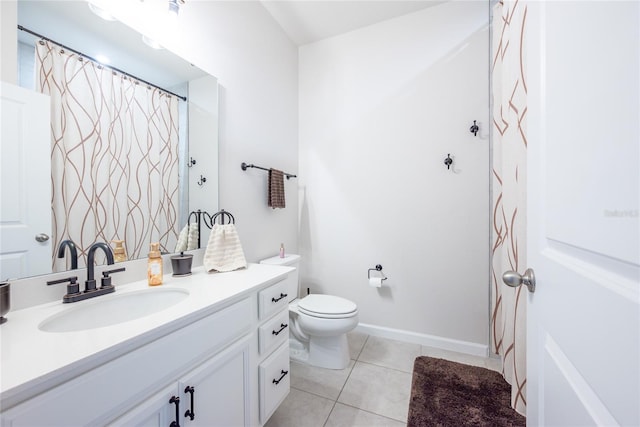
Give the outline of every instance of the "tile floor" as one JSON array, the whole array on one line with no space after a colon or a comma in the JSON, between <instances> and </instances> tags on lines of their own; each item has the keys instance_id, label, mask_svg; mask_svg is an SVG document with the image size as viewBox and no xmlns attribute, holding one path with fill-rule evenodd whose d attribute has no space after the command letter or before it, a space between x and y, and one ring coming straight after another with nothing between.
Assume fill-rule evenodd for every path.
<instances>
[{"instance_id":1,"label":"tile floor","mask_svg":"<svg viewBox=\"0 0 640 427\"><path fill-rule=\"evenodd\" d=\"M347 369L339 371L313 367L293 361L291 363L291 389L289 394L264 427L299 427L406 426L411 386L411 377L415 358L421 355L436 357L500 371L500 361L496 359L489 359L432 348L419 345L371 336L361 333L353 332L348 334L351 357L351 361Z\"/></svg>"}]
</instances>

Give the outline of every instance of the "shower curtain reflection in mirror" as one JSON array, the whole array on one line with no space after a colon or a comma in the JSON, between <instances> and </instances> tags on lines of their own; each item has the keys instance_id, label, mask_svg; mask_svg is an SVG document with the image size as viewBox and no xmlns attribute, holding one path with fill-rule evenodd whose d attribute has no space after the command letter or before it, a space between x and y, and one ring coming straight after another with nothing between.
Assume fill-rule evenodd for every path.
<instances>
[{"instance_id":1,"label":"shower curtain reflection in mirror","mask_svg":"<svg viewBox=\"0 0 640 427\"><path fill-rule=\"evenodd\" d=\"M52 141L51 146L52 178L53 249L54 253L62 240L72 239L78 247L79 268L86 266L86 252L95 241L103 241L111 245L113 240L123 240L130 260L146 255L150 242L160 242L163 251L172 250L176 243L178 232L178 98L107 68L73 52L68 52L52 42L41 40L36 45L36 90L52 96ZM67 270L66 261L52 257L54 271Z\"/></svg>"}]
</instances>

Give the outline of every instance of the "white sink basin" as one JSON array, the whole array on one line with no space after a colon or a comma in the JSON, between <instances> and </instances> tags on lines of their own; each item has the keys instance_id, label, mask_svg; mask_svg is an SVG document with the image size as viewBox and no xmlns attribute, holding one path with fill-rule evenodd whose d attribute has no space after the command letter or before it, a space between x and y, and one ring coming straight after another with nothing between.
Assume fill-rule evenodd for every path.
<instances>
[{"instance_id":1,"label":"white sink basin","mask_svg":"<svg viewBox=\"0 0 640 427\"><path fill-rule=\"evenodd\" d=\"M113 325L133 320L156 313L172 306L187 298L189 294L188 290L172 288L151 288L143 290L119 294L114 294L96 297L90 300L70 304L69 308L46 319L39 324L38 329L47 332L68 332L92 329Z\"/></svg>"}]
</instances>

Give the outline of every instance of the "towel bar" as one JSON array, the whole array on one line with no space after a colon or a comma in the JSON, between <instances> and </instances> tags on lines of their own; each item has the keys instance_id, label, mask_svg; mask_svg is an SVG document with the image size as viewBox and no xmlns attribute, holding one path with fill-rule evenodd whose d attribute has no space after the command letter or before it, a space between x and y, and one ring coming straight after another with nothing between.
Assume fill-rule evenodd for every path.
<instances>
[{"instance_id":1,"label":"towel bar","mask_svg":"<svg viewBox=\"0 0 640 427\"><path fill-rule=\"evenodd\" d=\"M241 165L241 169L246 172L247 168L253 168L260 169L265 171L269 171L269 169L252 164L248 164L244 162ZM286 176L287 180L291 178L297 178L297 175L292 174L284 172L282 173Z\"/></svg>"},{"instance_id":2,"label":"towel bar","mask_svg":"<svg viewBox=\"0 0 640 427\"><path fill-rule=\"evenodd\" d=\"M187 223L190 224L193 215L195 216L195 220L198 227L198 248L202 247L200 238L201 232L201 224L203 223L208 227L206 228L212 229L218 218L220 219L220 224L224 226L226 218L227 224L235 224L235 219L233 215L223 209L219 211L212 215L205 211L198 210L196 211L192 211L189 215Z\"/></svg>"}]
</instances>

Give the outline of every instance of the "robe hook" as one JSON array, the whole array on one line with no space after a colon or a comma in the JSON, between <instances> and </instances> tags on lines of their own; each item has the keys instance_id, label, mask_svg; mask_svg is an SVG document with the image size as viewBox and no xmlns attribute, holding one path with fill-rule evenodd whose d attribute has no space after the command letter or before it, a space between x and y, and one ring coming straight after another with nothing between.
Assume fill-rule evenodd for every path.
<instances>
[{"instance_id":1,"label":"robe hook","mask_svg":"<svg viewBox=\"0 0 640 427\"><path fill-rule=\"evenodd\" d=\"M474 120L472 125L469 130L471 130L469 131L475 135L473 136L477 136L477 134L479 130L479 126L476 124L476 120Z\"/></svg>"},{"instance_id":2,"label":"robe hook","mask_svg":"<svg viewBox=\"0 0 640 427\"><path fill-rule=\"evenodd\" d=\"M447 169L451 169L450 168L453 162L453 160L450 156L450 154L448 154L446 160L445 158L444 163L447 167Z\"/></svg>"}]
</instances>

